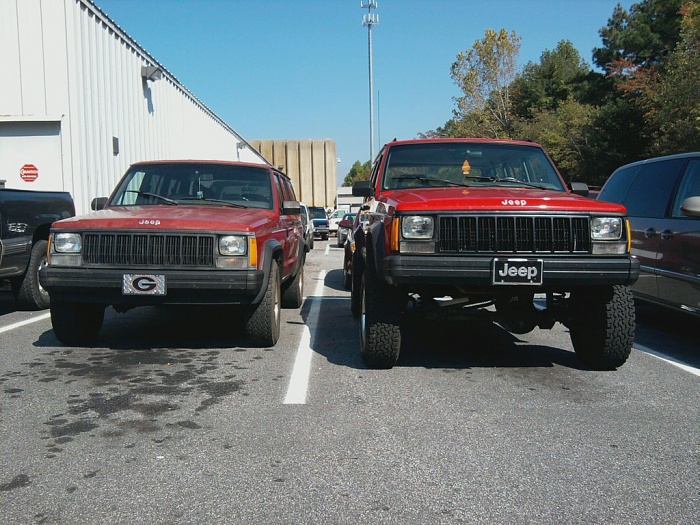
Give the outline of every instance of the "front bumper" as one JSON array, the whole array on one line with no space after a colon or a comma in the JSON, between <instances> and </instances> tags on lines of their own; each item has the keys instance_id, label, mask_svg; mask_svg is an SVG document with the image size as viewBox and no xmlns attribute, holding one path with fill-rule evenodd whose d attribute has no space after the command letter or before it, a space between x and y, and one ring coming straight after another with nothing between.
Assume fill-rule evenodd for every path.
<instances>
[{"instance_id":1,"label":"front bumper","mask_svg":"<svg viewBox=\"0 0 700 525\"><path fill-rule=\"evenodd\" d=\"M384 257L382 271L385 279L389 284L400 285L447 285L489 287L495 286L492 279L492 257L417 256L413 255L393 255ZM639 260L632 257L564 257L512 256L511 258L541 259L543 263L542 288L577 286L616 285L630 285L639 278ZM508 256L498 254L498 259L506 259Z\"/></svg>"},{"instance_id":2,"label":"front bumper","mask_svg":"<svg viewBox=\"0 0 700 525\"><path fill-rule=\"evenodd\" d=\"M63 301L135 306L146 305L177 304L249 304L254 300L263 286L265 272L258 270L214 270L198 271L194 270L130 269L95 269L55 267L49 266L40 271L40 281L42 286L47 289L52 299ZM165 295L137 294L126 294L122 292L123 278L125 274L138 274L161 275L165 278Z\"/></svg>"}]
</instances>

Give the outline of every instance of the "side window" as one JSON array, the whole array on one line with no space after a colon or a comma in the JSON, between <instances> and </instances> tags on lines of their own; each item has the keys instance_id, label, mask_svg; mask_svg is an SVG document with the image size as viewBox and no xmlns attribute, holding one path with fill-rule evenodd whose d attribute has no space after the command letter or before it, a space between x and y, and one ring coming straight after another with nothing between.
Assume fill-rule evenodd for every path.
<instances>
[{"instance_id":1,"label":"side window","mask_svg":"<svg viewBox=\"0 0 700 525\"><path fill-rule=\"evenodd\" d=\"M281 178L283 184L285 189L285 195L286 193L285 199L290 200L297 200L293 187L291 183L288 179L284 178Z\"/></svg>"},{"instance_id":2,"label":"side window","mask_svg":"<svg viewBox=\"0 0 700 525\"><path fill-rule=\"evenodd\" d=\"M634 179L641 166L637 165L628 168L624 168L616 171L613 174L604 185L598 198L600 200L618 203L622 203Z\"/></svg>"},{"instance_id":3,"label":"side window","mask_svg":"<svg viewBox=\"0 0 700 525\"><path fill-rule=\"evenodd\" d=\"M278 174L276 172L274 175L275 186L277 195L278 206L278 210L281 212L283 208L283 201L285 198L283 191L282 185Z\"/></svg>"},{"instance_id":4,"label":"side window","mask_svg":"<svg viewBox=\"0 0 700 525\"><path fill-rule=\"evenodd\" d=\"M689 162L675 198L672 210L672 217L686 217L680 210L682 202L689 197L700 196L700 159L696 159Z\"/></svg>"},{"instance_id":5,"label":"side window","mask_svg":"<svg viewBox=\"0 0 700 525\"><path fill-rule=\"evenodd\" d=\"M641 166L639 172L622 203L626 206L630 216L655 218L665 217L670 205L670 200L680 175L682 167L687 163L686 159L674 159L666 161L652 162Z\"/></svg>"},{"instance_id":6,"label":"side window","mask_svg":"<svg viewBox=\"0 0 700 525\"><path fill-rule=\"evenodd\" d=\"M382 151L376 158L371 170L370 179L373 185L376 189L376 185L378 177L379 167L382 163L384 151Z\"/></svg>"}]
</instances>

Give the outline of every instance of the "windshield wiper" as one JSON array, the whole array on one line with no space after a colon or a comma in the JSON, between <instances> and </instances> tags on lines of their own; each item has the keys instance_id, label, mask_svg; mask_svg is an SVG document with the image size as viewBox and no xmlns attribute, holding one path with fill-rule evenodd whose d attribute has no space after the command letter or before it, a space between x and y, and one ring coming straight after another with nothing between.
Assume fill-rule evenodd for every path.
<instances>
[{"instance_id":1,"label":"windshield wiper","mask_svg":"<svg viewBox=\"0 0 700 525\"><path fill-rule=\"evenodd\" d=\"M158 194L136 190L125 190L124 193L135 193L139 196L147 197L151 197L159 199L171 205L178 205L178 202Z\"/></svg>"},{"instance_id":2,"label":"windshield wiper","mask_svg":"<svg viewBox=\"0 0 700 525\"><path fill-rule=\"evenodd\" d=\"M430 177L423 175L400 175L402 176L395 177L394 180L418 180L424 182L436 182L450 185L454 186L469 187L468 184L461 183L445 179Z\"/></svg>"},{"instance_id":3,"label":"windshield wiper","mask_svg":"<svg viewBox=\"0 0 700 525\"><path fill-rule=\"evenodd\" d=\"M183 197L178 200L191 200L200 201L211 202L237 208L248 208L248 206L224 200L209 198L203 198L193 197L187 196L189 197Z\"/></svg>"},{"instance_id":4,"label":"windshield wiper","mask_svg":"<svg viewBox=\"0 0 700 525\"><path fill-rule=\"evenodd\" d=\"M467 176L467 178L474 180L478 182L492 182L499 183L503 182L508 183L515 183L522 186L540 189L548 189L546 186L538 184L522 181L514 177L504 177L502 178L490 176Z\"/></svg>"}]
</instances>

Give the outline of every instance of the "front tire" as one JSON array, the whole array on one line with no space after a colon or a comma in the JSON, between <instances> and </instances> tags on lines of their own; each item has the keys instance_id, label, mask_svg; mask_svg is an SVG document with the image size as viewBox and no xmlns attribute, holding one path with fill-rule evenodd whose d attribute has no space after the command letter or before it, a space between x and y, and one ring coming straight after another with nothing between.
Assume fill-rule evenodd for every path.
<instances>
[{"instance_id":1,"label":"front tire","mask_svg":"<svg viewBox=\"0 0 700 525\"><path fill-rule=\"evenodd\" d=\"M50 306L51 319L54 333L59 341L67 346L85 346L94 343L98 336L103 323L105 306L100 304L63 302L53 301Z\"/></svg>"},{"instance_id":2,"label":"front tire","mask_svg":"<svg viewBox=\"0 0 700 525\"><path fill-rule=\"evenodd\" d=\"M635 312L633 296L628 286L617 285L609 288L589 290L571 294L575 305L576 318L570 325L570 337L578 359L583 365L598 370L612 370L624 364L630 355L635 335Z\"/></svg>"},{"instance_id":3,"label":"front tire","mask_svg":"<svg viewBox=\"0 0 700 525\"><path fill-rule=\"evenodd\" d=\"M22 280L14 283L16 287L16 299L22 308L28 310L42 310L50 307L50 298L48 293L41 285L39 279L39 271L47 265L47 240L40 240L33 245L30 257L25 274Z\"/></svg>"},{"instance_id":4,"label":"front tire","mask_svg":"<svg viewBox=\"0 0 700 525\"><path fill-rule=\"evenodd\" d=\"M267 289L263 298L260 303L249 306L246 312L246 332L248 343L253 346L262 347L273 347L279 339L281 318L281 299L279 265L273 260L271 267L267 285Z\"/></svg>"},{"instance_id":5,"label":"front tire","mask_svg":"<svg viewBox=\"0 0 700 525\"><path fill-rule=\"evenodd\" d=\"M402 306L393 290L377 277L371 268L367 268L362 275L362 288L360 320L360 339L361 355L366 365L370 368L388 369L393 367L398 360L401 342L400 326L402 315Z\"/></svg>"}]
</instances>

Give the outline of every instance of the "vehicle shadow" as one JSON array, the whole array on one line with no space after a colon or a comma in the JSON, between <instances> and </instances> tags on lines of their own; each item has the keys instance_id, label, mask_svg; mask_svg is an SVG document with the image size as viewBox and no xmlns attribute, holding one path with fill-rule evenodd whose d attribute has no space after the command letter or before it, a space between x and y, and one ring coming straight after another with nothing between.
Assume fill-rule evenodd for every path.
<instances>
[{"instance_id":1,"label":"vehicle shadow","mask_svg":"<svg viewBox=\"0 0 700 525\"><path fill-rule=\"evenodd\" d=\"M636 331L635 344L660 353L694 367L700 368L700 347L698 343L697 328L698 318L690 314L686 314L646 303L636 300Z\"/></svg>"},{"instance_id":2,"label":"vehicle shadow","mask_svg":"<svg viewBox=\"0 0 700 525\"><path fill-rule=\"evenodd\" d=\"M335 269L327 272L324 282L324 286L331 289L339 291L347 291L343 284L343 269Z\"/></svg>"}]
</instances>

